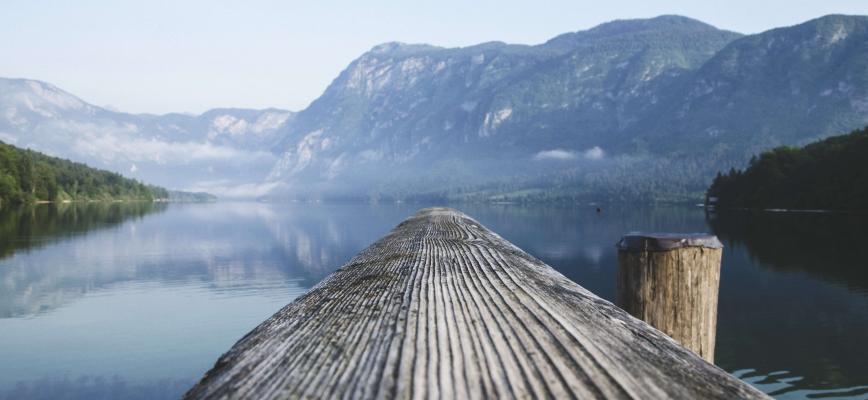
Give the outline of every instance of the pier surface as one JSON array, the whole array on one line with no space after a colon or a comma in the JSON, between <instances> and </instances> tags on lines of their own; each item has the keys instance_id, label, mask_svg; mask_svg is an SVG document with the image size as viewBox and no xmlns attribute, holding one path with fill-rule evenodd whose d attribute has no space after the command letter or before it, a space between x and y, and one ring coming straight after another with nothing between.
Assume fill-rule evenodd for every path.
<instances>
[{"instance_id":1,"label":"pier surface","mask_svg":"<svg viewBox=\"0 0 868 400\"><path fill-rule=\"evenodd\" d=\"M764 394L707 362L657 330L583 288L458 211L441 207L421 210L245 336L186 394L186 398L411 398L559 398L712 399L767 398Z\"/></svg>"}]
</instances>

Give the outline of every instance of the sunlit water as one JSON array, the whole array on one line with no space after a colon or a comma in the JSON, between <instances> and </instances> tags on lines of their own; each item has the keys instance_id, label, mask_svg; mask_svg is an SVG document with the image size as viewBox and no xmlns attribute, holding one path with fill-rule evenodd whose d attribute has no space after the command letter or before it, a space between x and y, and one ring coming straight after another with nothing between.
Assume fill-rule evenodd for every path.
<instances>
[{"instance_id":1,"label":"sunlit water","mask_svg":"<svg viewBox=\"0 0 868 400\"><path fill-rule=\"evenodd\" d=\"M418 209L421 205L215 203L180 205L133 204L44 206L0 211L0 398L142 398L177 398L240 337ZM865 220L844 215L744 213L707 216L702 209L687 207L606 207L601 214L588 207L461 205L457 207L606 300L614 298L616 262L614 243L627 231L715 232L725 244L721 284L716 363L726 370L779 398L845 397L868 399L868 245Z\"/></svg>"}]
</instances>

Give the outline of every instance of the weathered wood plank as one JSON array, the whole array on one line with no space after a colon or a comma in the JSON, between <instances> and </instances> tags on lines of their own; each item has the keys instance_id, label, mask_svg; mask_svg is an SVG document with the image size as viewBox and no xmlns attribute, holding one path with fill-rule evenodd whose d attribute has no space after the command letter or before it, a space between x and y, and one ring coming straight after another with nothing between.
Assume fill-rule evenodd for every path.
<instances>
[{"instance_id":1,"label":"weathered wood plank","mask_svg":"<svg viewBox=\"0 0 868 400\"><path fill-rule=\"evenodd\" d=\"M766 398L763 394L705 361L660 332L571 281L458 211L442 208L425 209L405 221L316 286L246 335L186 394L186 398L295 398L299 397L408 398L442 397L447 398L525 397L566 398Z\"/></svg>"}]
</instances>

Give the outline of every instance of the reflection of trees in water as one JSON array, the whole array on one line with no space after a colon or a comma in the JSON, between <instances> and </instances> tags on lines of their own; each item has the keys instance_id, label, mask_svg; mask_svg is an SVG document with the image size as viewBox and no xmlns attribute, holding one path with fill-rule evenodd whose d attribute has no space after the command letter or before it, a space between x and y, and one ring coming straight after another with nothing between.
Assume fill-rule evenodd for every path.
<instances>
[{"instance_id":1,"label":"reflection of trees in water","mask_svg":"<svg viewBox=\"0 0 868 400\"><path fill-rule=\"evenodd\" d=\"M49 251L35 260L28 260L3 266L0 270L0 318L34 314L52 309L84 294L96 287L128 279L132 274L127 269L114 269L97 262L87 265L81 265L61 254ZM29 250L52 244L58 241L117 226L124 222L138 219L150 214L165 211L166 205L147 202L108 203L95 202L91 203L48 204L0 209L0 260L22 250ZM94 253L107 254L115 249L110 245L105 248L93 248Z\"/></svg>"},{"instance_id":2,"label":"reflection of trees in water","mask_svg":"<svg viewBox=\"0 0 868 400\"><path fill-rule=\"evenodd\" d=\"M502 236L545 261L586 288L608 299L614 295L615 241L630 230L693 232L710 228L725 241L717 362L726 369L753 368L764 374L785 369L805 379L793 383L795 389L864 385L868 367L861 348L868 347L868 311L865 299L868 247L862 243L868 233L862 233L865 220L848 216L739 213L709 216L707 220L700 209L679 207L645 208L626 205L605 207L599 215L593 207L564 207L472 204L456 206ZM134 203L128 204L73 204L0 211L0 255L89 231L95 234L56 248L50 246L0 262L0 317L30 315L75 301L89 291L122 282L155 282L174 286L191 285L229 296L252 293L280 296L309 287L387 232L423 205L390 205L242 204L172 205L168 212L135 223L135 235L126 229L109 232L98 230L166 209L163 204ZM74 393L96 393L73 380L51 384ZM21 388L37 394L38 381ZM107 380L96 388L119 387Z\"/></svg>"},{"instance_id":3,"label":"reflection of trees in water","mask_svg":"<svg viewBox=\"0 0 868 400\"><path fill-rule=\"evenodd\" d=\"M291 298L319 281L404 218L408 212L393 207L377 209L367 205L347 206L287 205L217 203L213 204L175 205L164 216L131 225L130 229L101 235L83 236L90 229L110 227L156 210L112 204L84 204L80 207L42 210L43 206L11 212L4 215L4 238L12 249L31 248L55 241L50 239L75 236L82 238L69 246L47 246L36 252L20 255L4 263L0 269L0 318L37 314L50 311L76 300L92 291L125 282L155 282L173 285L197 285L225 295L253 293Z\"/></svg>"},{"instance_id":4,"label":"reflection of trees in water","mask_svg":"<svg viewBox=\"0 0 868 400\"><path fill-rule=\"evenodd\" d=\"M715 234L736 246L744 246L749 254L764 266L778 272L803 272L859 292L868 292L868 268L865 263L868 258L868 217L860 215L812 213L784 213L737 211L720 211L708 215L708 221Z\"/></svg>"},{"instance_id":5,"label":"reflection of trees in water","mask_svg":"<svg viewBox=\"0 0 868 400\"><path fill-rule=\"evenodd\" d=\"M139 218L151 213L164 211L167 207L165 203L142 202L89 202L85 203L69 203L30 205L0 208L0 259L7 257L20 249L28 249L50 243L55 239L80 234L95 229L112 227L130 219Z\"/></svg>"},{"instance_id":6,"label":"reflection of trees in water","mask_svg":"<svg viewBox=\"0 0 868 400\"><path fill-rule=\"evenodd\" d=\"M849 215L807 214L727 211L706 216L713 231L725 244L720 296L716 363L727 370L754 369L748 376L775 376L759 380L763 384L777 383L781 388L772 395L796 394L801 390L826 390L858 387L868 384L868 363L862 351L868 344L868 299L868 270L864 267L868 249L865 245L864 219Z\"/></svg>"}]
</instances>

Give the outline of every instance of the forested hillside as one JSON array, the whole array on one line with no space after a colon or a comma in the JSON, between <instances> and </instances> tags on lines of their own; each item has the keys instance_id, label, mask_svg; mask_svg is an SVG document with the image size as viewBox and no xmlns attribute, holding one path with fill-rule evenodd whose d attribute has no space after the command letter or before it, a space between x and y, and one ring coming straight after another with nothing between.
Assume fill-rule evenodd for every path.
<instances>
[{"instance_id":1,"label":"forested hillside","mask_svg":"<svg viewBox=\"0 0 868 400\"><path fill-rule=\"evenodd\" d=\"M845 135L832 137L800 148L788 147L778 147L751 160L749 167L743 170L732 169L728 174L718 174L708 191L707 198L718 206L729 208L759 208L857 210L868 210L868 131L868 127Z\"/></svg>"},{"instance_id":2,"label":"forested hillside","mask_svg":"<svg viewBox=\"0 0 868 400\"><path fill-rule=\"evenodd\" d=\"M391 43L377 46L351 63L310 107L296 114L273 150L281 155L270 176L274 196L323 199L336 198L411 199L420 195L459 200L502 201L700 201L717 171L746 166L751 156L781 145L801 145L868 125L868 16L829 15L797 25L745 36L677 15L642 20L620 20L558 37L533 47L495 42L459 48Z\"/></svg>"},{"instance_id":3,"label":"forested hillside","mask_svg":"<svg viewBox=\"0 0 868 400\"><path fill-rule=\"evenodd\" d=\"M143 200L168 199L168 191L162 188L144 184L135 180L126 178L116 173L95 169L83 164L48 156L38 152L22 149L0 142L0 205L41 201L86 200Z\"/></svg>"}]
</instances>

